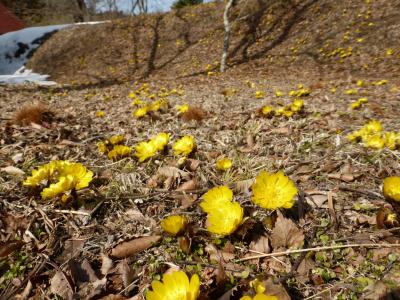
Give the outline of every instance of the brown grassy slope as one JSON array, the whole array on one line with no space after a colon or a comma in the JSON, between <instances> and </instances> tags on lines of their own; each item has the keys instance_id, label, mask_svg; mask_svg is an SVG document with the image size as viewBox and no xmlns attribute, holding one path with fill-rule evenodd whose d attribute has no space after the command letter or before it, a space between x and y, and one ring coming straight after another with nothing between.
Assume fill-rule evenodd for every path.
<instances>
[{"instance_id":1,"label":"brown grassy slope","mask_svg":"<svg viewBox=\"0 0 400 300\"><path fill-rule=\"evenodd\" d=\"M282 71L294 73L312 70L321 76L329 74L367 75L392 77L398 75L400 68L400 54L398 44L400 33L400 26L397 21L400 17L400 1L381 0L377 1L346 1L318 0L298 1L293 6L284 1L277 1L260 9L250 0L243 6L236 7L234 15L240 15L240 21L233 23L233 38L230 54L231 72L270 74ZM150 76L165 78L171 78L190 76L216 69L220 58L223 35L222 17L223 3L211 3L163 14L127 18L103 24L64 30L56 34L35 53L28 66L38 72L50 74L54 80L62 82L112 80L135 80ZM391 47L393 54L386 53Z\"/></svg>"}]
</instances>

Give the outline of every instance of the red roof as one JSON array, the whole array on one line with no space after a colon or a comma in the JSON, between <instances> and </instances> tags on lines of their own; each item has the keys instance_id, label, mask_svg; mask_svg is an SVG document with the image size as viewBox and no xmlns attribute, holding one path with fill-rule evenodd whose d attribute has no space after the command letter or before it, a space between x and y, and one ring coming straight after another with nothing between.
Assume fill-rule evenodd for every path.
<instances>
[{"instance_id":1,"label":"red roof","mask_svg":"<svg viewBox=\"0 0 400 300\"><path fill-rule=\"evenodd\" d=\"M0 34L3 34L12 31L21 30L19 29L25 28L25 24L19 19L3 5L0 2Z\"/></svg>"}]
</instances>

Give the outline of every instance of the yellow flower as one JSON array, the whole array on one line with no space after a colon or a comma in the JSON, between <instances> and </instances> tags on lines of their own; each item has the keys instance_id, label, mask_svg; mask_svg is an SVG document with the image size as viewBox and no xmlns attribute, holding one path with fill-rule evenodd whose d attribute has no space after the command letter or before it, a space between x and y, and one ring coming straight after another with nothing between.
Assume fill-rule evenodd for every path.
<instances>
[{"instance_id":1,"label":"yellow flower","mask_svg":"<svg viewBox=\"0 0 400 300\"><path fill-rule=\"evenodd\" d=\"M111 151L109 152L108 153L108 158L114 160L112 159L116 159L128 156L130 155L132 150L131 147L130 147L123 145L115 145Z\"/></svg>"},{"instance_id":2,"label":"yellow flower","mask_svg":"<svg viewBox=\"0 0 400 300\"><path fill-rule=\"evenodd\" d=\"M135 155L139 160L139 162L143 162L147 159L154 156L157 152L157 148L154 142L140 142L135 148L136 152Z\"/></svg>"},{"instance_id":3,"label":"yellow flower","mask_svg":"<svg viewBox=\"0 0 400 300\"><path fill-rule=\"evenodd\" d=\"M48 164L42 167L37 171L41 171L41 176L43 176L43 171L47 173L48 177L47 181L54 179L59 180L55 183L53 183L48 187L42 190L41 195L43 199L50 199L59 195L67 193L74 189L75 190L79 190L87 187L92 180L93 176L93 172L87 170L82 164L78 163L71 163L67 161L53 161ZM31 185L32 181L32 178L28 178L24 185ZM38 176L39 174L32 172L33 176ZM36 177L37 181L40 178ZM38 182L40 185L41 181ZM54 178L49 178L53 176Z\"/></svg>"},{"instance_id":4,"label":"yellow flower","mask_svg":"<svg viewBox=\"0 0 400 300\"><path fill-rule=\"evenodd\" d=\"M173 146L174 154L177 155L182 155L186 156L188 155L195 149L196 145L195 141L193 136L185 136L183 137L177 141L175 143Z\"/></svg>"},{"instance_id":5,"label":"yellow flower","mask_svg":"<svg viewBox=\"0 0 400 300\"><path fill-rule=\"evenodd\" d=\"M225 158L217 160L216 165L217 169L223 171L224 171L231 168L232 166L232 160L231 160L228 158Z\"/></svg>"},{"instance_id":6,"label":"yellow flower","mask_svg":"<svg viewBox=\"0 0 400 300\"><path fill-rule=\"evenodd\" d=\"M43 189L41 193L42 198L45 199L50 199L55 197L61 194L63 194L73 189L75 184L75 180L74 176L70 175L60 177L58 182L56 183L51 184L48 188Z\"/></svg>"},{"instance_id":7,"label":"yellow flower","mask_svg":"<svg viewBox=\"0 0 400 300\"><path fill-rule=\"evenodd\" d=\"M397 148L398 144L398 134L395 132L385 132L384 135L385 147L386 147L391 150L395 150Z\"/></svg>"},{"instance_id":8,"label":"yellow flower","mask_svg":"<svg viewBox=\"0 0 400 300\"><path fill-rule=\"evenodd\" d=\"M252 193L253 191L252 201L263 208L267 209L290 208L294 205L294 197L297 193L297 189L292 181L281 171L274 174L271 174L263 170L256 178L255 182L252 186Z\"/></svg>"},{"instance_id":9,"label":"yellow flower","mask_svg":"<svg viewBox=\"0 0 400 300\"><path fill-rule=\"evenodd\" d=\"M40 167L36 170L32 170L32 175L26 179L23 183L23 185L28 186L35 187L42 184L45 185L50 181L52 177L59 167L60 163L60 161L53 161Z\"/></svg>"},{"instance_id":10,"label":"yellow flower","mask_svg":"<svg viewBox=\"0 0 400 300\"><path fill-rule=\"evenodd\" d=\"M143 105L144 102L138 98L136 98L131 102L131 106L139 106Z\"/></svg>"},{"instance_id":11,"label":"yellow flower","mask_svg":"<svg viewBox=\"0 0 400 300\"><path fill-rule=\"evenodd\" d=\"M352 110L360 108L362 103L359 101L355 101L357 102L353 102L351 105L351 109L354 109Z\"/></svg>"},{"instance_id":12,"label":"yellow flower","mask_svg":"<svg viewBox=\"0 0 400 300\"><path fill-rule=\"evenodd\" d=\"M291 109L290 111L290 107L285 107L282 112L282 115L286 116L284 117L289 117L293 116L294 113Z\"/></svg>"},{"instance_id":13,"label":"yellow flower","mask_svg":"<svg viewBox=\"0 0 400 300\"><path fill-rule=\"evenodd\" d=\"M363 80L358 80L356 84L358 87L363 87L364 85L364 84Z\"/></svg>"},{"instance_id":14,"label":"yellow flower","mask_svg":"<svg viewBox=\"0 0 400 300\"><path fill-rule=\"evenodd\" d=\"M105 154L107 151L107 147L105 143L101 141L97 143L98 150L101 154Z\"/></svg>"},{"instance_id":15,"label":"yellow flower","mask_svg":"<svg viewBox=\"0 0 400 300\"><path fill-rule=\"evenodd\" d=\"M279 299L275 296L268 296L262 293L257 293L253 298L249 296L244 296L239 299L241 300L277 300Z\"/></svg>"},{"instance_id":16,"label":"yellow flower","mask_svg":"<svg viewBox=\"0 0 400 300\"><path fill-rule=\"evenodd\" d=\"M71 175L74 177L74 181L75 185L74 188L77 190L83 189L83 188L87 187L92 180L93 176L93 172L92 171L88 171L81 163L68 163L63 166L63 167L59 172L61 176L66 176Z\"/></svg>"},{"instance_id":17,"label":"yellow flower","mask_svg":"<svg viewBox=\"0 0 400 300\"><path fill-rule=\"evenodd\" d=\"M373 83L374 85L379 86L385 85L389 82L386 80L381 80Z\"/></svg>"},{"instance_id":18,"label":"yellow flower","mask_svg":"<svg viewBox=\"0 0 400 300\"><path fill-rule=\"evenodd\" d=\"M182 105L176 105L175 107L177 111L178 109L178 113L181 114L185 113L189 108L189 105L188 104L184 104Z\"/></svg>"},{"instance_id":19,"label":"yellow flower","mask_svg":"<svg viewBox=\"0 0 400 300\"><path fill-rule=\"evenodd\" d=\"M278 97L280 97L284 95L282 91L278 90L275 91L275 96Z\"/></svg>"},{"instance_id":20,"label":"yellow flower","mask_svg":"<svg viewBox=\"0 0 400 300\"><path fill-rule=\"evenodd\" d=\"M109 137L109 142L113 145L115 145L123 142L124 140L124 136L122 135L113 135L110 139Z\"/></svg>"},{"instance_id":21,"label":"yellow flower","mask_svg":"<svg viewBox=\"0 0 400 300\"><path fill-rule=\"evenodd\" d=\"M219 187L215 187L202 196L203 200L200 205L204 212L208 213L207 224L207 228L209 232L224 236L233 233L243 221L243 209L238 202L232 202L233 192L226 186Z\"/></svg>"},{"instance_id":22,"label":"yellow flower","mask_svg":"<svg viewBox=\"0 0 400 300\"><path fill-rule=\"evenodd\" d=\"M159 134L151 139L151 141L155 146L158 149L156 150L162 151L168 143L169 141L170 135L167 133L159 133Z\"/></svg>"},{"instance_id":23,"label":"yellow flower","mask_svg":"<svg viewBox=\"0 0 400 300\"><path fill-rule=\"evenodd\" d=\"M293 102L290 106L290 110L294 112L298 112L299 111L303 108L304 104L304 101L300 99L297 99L293 101Z\"/></svg>"},{"instance_id":24,"label":"yellow flower","mask_svg":"<svg viewBox=\"0 0 400 300\"><path fill-rule=\"evenodd\" d=\"M143 107L136 109L133 113L134 117L139 118L143 117L147 114L149 109L148 106L143 106Z\"/></svg>"},{"instance_id":25,"label":"yellow flower","mask_svg":"<svg viewBox=\"0 0 400 300\"><path fill-rule=\"evenodd\" d=\"M330 90L331 93L336 93L337 90L336 87L332 87Z\"/></svg>"},{"instance_id":26,"label":"yellow flower","mask_svg":"<svg viewBox=\"0 0 400 300\"><path fill-rule=\"evenodd\" d=\"M396 201L400 201L400 177L396 176L391 176L393 177L388 177L384 179L383 186L383 193L386 198L392 200Z\"/></svg>"},{"instance_id":27,"label":"yellow flower","mask_svg":"<svg viewBox=\"0 0 400 300\"><path fill-rule=\"evenodd\" d=\"M266 105L267 106L263 106L261 110L261 113L265 116L267 117L272 115L274 112L274 111L273 107Z\"/></svg>"},{"instance_id":28,"label":"yellow flower","mask_svg":"<svg viewBox=\"0 0 400 300\"><path fill-rule=\"evenodd\" d=\"M222 186L218 187L215 187L211 189L201 197L204 199L200 205L203 210L207 213L210 213L214 211L223 203L231 202L233 198L233 192L226 186Z\"/></svg>"},{"instance_id":29,"label":"yellow flower","mask_svg":"<svg viewBox=\"0 0 400 300\"><path fill-rule=\"evenodd\" d=\"M182 271L176 271L170 274L164 274L163 277L162 282L158 281L153 281L151 285L153 290L146 293L146 300L195 300L199 297L200 283L199 278L197 274L195 274L191 277L190 282L187 275Z\"/></svg>"},{"instance_id":30,"label":"yellow flower","mask_svg":"<svg viewBox=\"0 0 400 300\"><path fill-rule=\"evenodd\" d=\"M96 117L97 117L101 118L105 116L105 112L103 111L97 111L96 113Z\"/></svg>"},{"instance_id":31,"label":"yellow flower","mask_svg":"<svg viewBox=\"0 0 400 300\"><path fill-rule=\"evenodd\" d=\"M257 99L261 99L265 97L265 93L262 91L256 91L255 96Z\"/></svg>"},{"instance_id":32,"label":"yellow flower","mask_svg":"<svg viewBox=\"0 0 400 300\"><path fill-rule=\"evenodd\" d=\"M370 135L364 138L363 140L366 147L378 149L383 149L385 146L385 139L383 139L381 134L373 134L375 135Z\"/></svg>"},{"instance_id":33,"label":"yellow flower","mask_svg":"<svg viewBox=\"0 0 400 300\"><path fill-rule=\"evenodd\" d=\"M354 95L358 93L358 91L354 89L349 89L345 91L345 94L350 95Z\"/></svg>"},{"instance_id":34,"label":"yellow flower","mask_svg":"<svg viewBox=\"0 0 400 300\"><path fill-rule=\"evenodd\" d=\"M170 216L166 218L161 221L161 226L165 232L166 232L174 236L184 231L186 227L188 222L186 217L184 216L174 215L176 216Z\"/></svg>"},{"instance_id":35,"label":"yellow flower","mask_svg":"<svg viewBox=\"0 0 400 300\"><path fill-rule=\"evenodd\" d=\"M362 129L364 129L366 133L370 133L368 134L380 132L382 131L382 127L381 123L377 120L372 120L366 124Z\"/></svg>"},{"instance_id":36,"label":"yellow flower","mask_svg":"<svg viewBox=\"0 0 400 300\"><path fill-rule=\"evenodd\" d=\"M393 55L394 52L392 48L388 48L386 52L386 55L389 56Z\"/></svg>"}]
</instances>

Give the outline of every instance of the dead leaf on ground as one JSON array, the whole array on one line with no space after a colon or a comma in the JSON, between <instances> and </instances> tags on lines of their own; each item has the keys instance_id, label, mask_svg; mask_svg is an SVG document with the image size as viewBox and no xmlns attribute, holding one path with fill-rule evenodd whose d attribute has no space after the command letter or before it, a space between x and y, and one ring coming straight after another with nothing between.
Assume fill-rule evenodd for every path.
<instances>
[{"instance_id":1,"label":"dead leaf on ground","mask_svg":"<svg viewBox=\"0 0 400 300\"><path fill-rule=\"evenodd\" d=\"M250 193L250 189L253 184L255 181L255 179L253 178L251 179L249 179L236 182L234 189L235 192L238 193Z\"/></svg>"},{"instance_id":2,"label":"dead leaf on ground","mask_svg":"<svg viewBox=\"0 0 400 300\"><path fill-rule=\"evenodd\" d=\"M271 239L271 244L274 249L279 247L292 248L300 248L304 243L304 235L302 230L298 228L293 221L284 217L281 212L278 211L278 216L275 225L274 229L272 230Z\"/></svg>"},{"instance_id":3,"label":"dead leaf on ground","mask_svg":"<svg viewBox=\"0 0 400 300\"><path fill-rule=\"evenodd\" d=\"M113 266L113 262L106 254L102 253L101 256L102 260L101 273L106 276L109 273Z\"/></svg>"},{"instance_id":4,"label":"dead leaf on ground","mask_svg":"<svg viewBox=\"0 0 400 300\"><path fill-rule=\"evenodd\" d=\"M304 284L309 281L309 272L315 267L315 263L314 262L311 258L305 257L301 262L297 269L298 275L297 277L296 275L296 279L303 284Z\"/></svg>"},{"instance_id":5,"label":"dead leaf on ground","mask_svg":"<svg viewBox=\"0 0 400 300\"><path fill-rule=\"evenodd\" d=\"M194 178L193 180L188 180L190 181L185 182L179 186L176 190L177 191L186 191L195 190L197 187L197 182Z\"/></svg>"},{"instance_id":6,"label":"dead leaf on ground","mask_svg":"<svg viewBox=\"0 0 400 300\"><path fill-rule=\"evenodd\" d=\"M0 258L8 256L8 255L17 250L19 250L26 244L22 241L11 241L4 243L0 243Z\"/></svg>"},{"instance_id":7,"label":"dead leaf on ground","mask_svg":"<svg viewBox=\"0 0 400 300\"><path fill-rule=\"evenodd\" d=\"M365 296L362 298L366 300L383 299L389 299L385 297L387 294L389 290L388 286L381 281L378 281L373 283L368 286L367 287L365 291Z\"/></svg>"},{"instance_id":8,"label":"dead leaf on ground","mask_svg":"<svg viewBox=\"0 0 400 300\"><path fill-rule=\"evenodd\" d=\"M7 173L8 175L17 176L24 176L25 174L26 173L22 170L16 167L12 166L9 166L2 168L1 171Z\"/></svg>"},{"instance_id":9,"label":"dead leaf on ground","mask_svg":"<svg viewBox=\"0 0 400 300\"><path fill-rule=\"evenodd\" d=\"M161 238L161 236L146 236L122 243L113 248L110 253L110 256L117 258L126 258L134 255L151 247L158 242Z\"/></svg>"},{"instance_id":10,"label":"dead leaf on ground","mask_svg":"<svg viewBox=\"0 0 400 300\"><path fill-rule=\"evenodd\" d=\"M274 283L272 278L267 279L269 280L263 281L263 282L266 289L266 294L270 296L274 296L278 298L276 299L283 300L291 300L291 297L290 297L285 289L282 285L283 284L276 284Z\"/></svg>"},{"instance_id":11,"label":"dead leaf on ground","mask_svg":"<svg viewBox=\"0 0 400 300\"><path fill-rule=\"evenodd\" d=\"M126 260L125 258L124 260L120 262L117 266L118 272L120 273L124 287L125 288L126 288L130 285L133 280L135 276L135 272L134 271L129 265Z\"/></svg>"},{"instance_id":12,"label":"dead leaf on ground","mask_svg":"<svg viewBox=\"0 0 400 300\"><path fill-rule=\"evenodd\" d=\"M183 171L178 168L171 166L166 166L159 168L157 172L157 176L160 177L168 178L172 177L173 179L177 179L181 178L187 180L191 179L190 178L190 174L187 172Z\"/></svg>"},{"instance_id":13,"label":"dead leaf on ground","mask_svg":"<svg viewBox=\"0 0 400 300\"><path fill-rule=\"evenodd\" d=\"M65 299L72 299L73 297L74 292L72 287L68 281L65 275L62 271L57 271L50 281L50 292L56 295L58 295Z\"/></svg>"},{"instance_id":14,"label":"dead leaf on ground","mask_svg":"<svg viewBox=\"0 0 400 300\"><path fill-rule=\"evenodd\" d=\"M218 250L216 246L215 245L210 243L205 247L205 251L209 254L210 258L210 261L213 261L219 263L222 261L225 262L227 262L234 259L235 258L234 254Z\"/></svg>"}]
</instances>

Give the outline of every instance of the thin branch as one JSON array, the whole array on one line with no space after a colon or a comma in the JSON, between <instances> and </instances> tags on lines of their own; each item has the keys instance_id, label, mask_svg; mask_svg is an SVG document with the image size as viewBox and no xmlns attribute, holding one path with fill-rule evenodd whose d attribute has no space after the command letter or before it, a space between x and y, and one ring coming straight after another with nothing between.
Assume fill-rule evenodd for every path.
<instances>
[{"instance_id":1,"label":"thin branch","mask_svg":"<svg viewBox=\"0 0 400 300\"><path fill-rule=\"evenodd\" d=\"M308 248L303 249L289 250L281 252L271 253L265 253L253 256L235 260L235 262L239 262L244 261L260 258L272 257L288 255L298 253L313 251L317 251L332 250L348 248L361 248L359 247L375 248L379 247L380 248L400 248L400 244L350 244L348 245L341 245L327 246Z\"/></svg>"}]
</instances>

